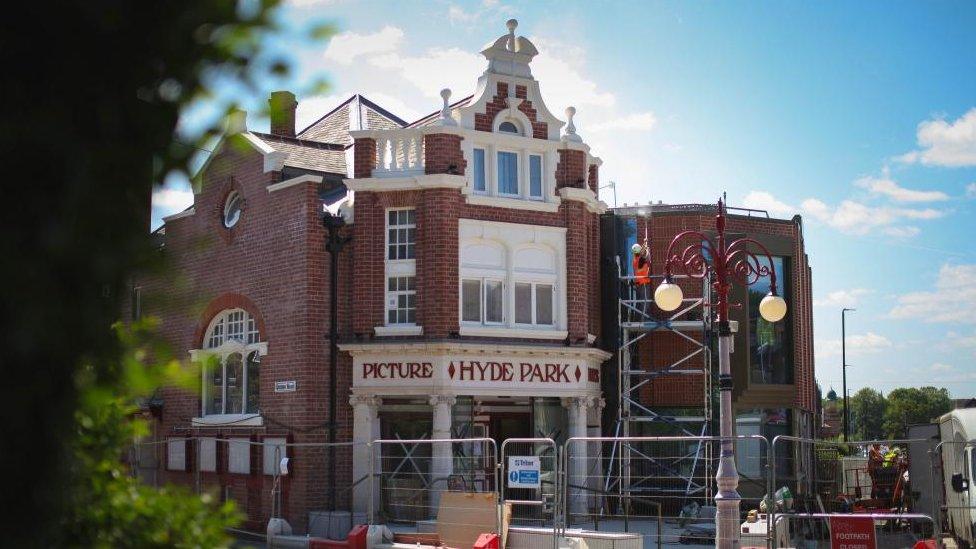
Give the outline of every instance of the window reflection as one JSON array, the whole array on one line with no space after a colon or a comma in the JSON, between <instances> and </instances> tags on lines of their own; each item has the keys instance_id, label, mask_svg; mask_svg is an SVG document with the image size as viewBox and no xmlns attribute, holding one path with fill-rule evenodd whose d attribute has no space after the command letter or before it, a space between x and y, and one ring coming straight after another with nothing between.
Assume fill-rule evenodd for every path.
<instances>
[{"instance_id":1,"label":"window reflection","mask_svg":"<svg viewBox=\"0 0 976 549\"><path fill-rule=\"evenodd\" d=\"M776 323L771 323L762 318L759 312L759 302L770 292L770 277L765 275L749 287L749 316L750 382L756 384L788 384L793 382L792 353L792 340L790 336L790 318L788 312L786 318ZM775 270L779 294L787 300L788 310L793 309L787 285L788 263L783 257L774 256L772 266ZM760 265L769 266L768 258L763 257L759 259Z\"/></svg>"}]
</instances>

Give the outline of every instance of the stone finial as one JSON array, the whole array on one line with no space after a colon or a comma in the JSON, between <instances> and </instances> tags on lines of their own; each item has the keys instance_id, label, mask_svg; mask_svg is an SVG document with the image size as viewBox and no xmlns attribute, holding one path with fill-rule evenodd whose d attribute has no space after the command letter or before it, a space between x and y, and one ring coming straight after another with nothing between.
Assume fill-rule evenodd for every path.
<instances>
[{"instance_id":1,"label":"stone finial","mask_svg":"<svg viewBox=\"0 0 976 549\"><path fill-rule=\"evenodd\" d=\"M508 36L508 40L506 42L506 48L510 51L514 52L517 48L516 43L515 29L516 29L518 25L518 20L514 19L510 19L506 22L506 26L509 32Z\"/></svg>"},{"instance_id":2,"label":"stone finial","mask_svg":"<svg viewBox=\"0 0 976 549\"><path fill-rule=\"evenodd\" d=\"M489 66L486 72L491 73L515 76L523 78L532 78L531 72L528 65L539 52L529 40L522 36L516 36L515 31L518 25L518 21L514 19L506 21L507 33L499 37L484 47L481 52L489 61Z\"/></svg>"},{"instance_id":3,"label":"stone finial","mask_svg":"<svg viewBox=\"0 0 976 549\"><path fill-rule=\"evenodd\" d=\"M573 119L576 113L575 107L571 106L566 108L565 113L567 117L567 121L562 138L565 141L581 142L582 141L581 137L576 134L576 128Z\"/></svg>"},{"instance_id":4,"label":"stone finial","mask_svg":"<svg viewBox=\"0 0 976 549\"><path fill-rule=\"evenodd\" d=\"M435 125L444 126L456 126L457 123L451 115L449 104L452 93L449 88L445 88L440 91L440 95L443 101L443 103L439 118L435 123Z\"/></svg>"}]
</instances>

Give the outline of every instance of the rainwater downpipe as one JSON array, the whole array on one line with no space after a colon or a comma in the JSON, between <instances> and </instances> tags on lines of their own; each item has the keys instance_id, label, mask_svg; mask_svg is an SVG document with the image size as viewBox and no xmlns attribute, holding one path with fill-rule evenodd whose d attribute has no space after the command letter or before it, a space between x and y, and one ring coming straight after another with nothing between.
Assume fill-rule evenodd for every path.
<instances>
[{"instance_id":1,"label":"rainwater downpipe","mask_svg":"<svg viewBox=\"0 0 976 549\"><path fill-rule=\"evenodd\" d=\"M337 437L337 408L338 328L338 305L339 293L338 276L339 254L352 237L340 235L340 229L345 226L345 220L340 216L326 212L322 222L328 233L325 246L330 255L330 330L329 334L330 346L329 393L329 415L328 422L329 434L328 438L329 446L329 505L330 511L336 511L336 484L335 445Z\"/></svg>"}]
</instances>

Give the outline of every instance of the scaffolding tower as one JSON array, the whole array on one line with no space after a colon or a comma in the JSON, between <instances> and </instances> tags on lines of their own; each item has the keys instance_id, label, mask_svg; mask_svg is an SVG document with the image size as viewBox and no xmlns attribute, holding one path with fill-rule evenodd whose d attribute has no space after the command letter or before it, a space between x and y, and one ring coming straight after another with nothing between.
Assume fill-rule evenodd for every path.
<instances>
[{"instance_id":1,"label":"scaffolding tower","mask_svg":"<svg viewBox=\"0 0 976 549\"><path fill-rule=\"evenodd\" d=\"M619 332L617 355L619 401L614 432L616 437L625 438L641 433L642 429L636 424L649 423L670 427L674 436L704 437L710 435L713 413L711 322L712 288L709 278L701 280L702 288L700 297L685 297L682 306L672 313L665 313L655 306L651 289L661 282L663 275L651 275L652 283L639 289L633 284L635 277L627 275L617 255L616 264L618 287L617 324ZM682 500L711 498L713 470L712 446L700 440L687 452L665 458L640 448L638 444L619 441L613 444L604 490L618 493L622 501L651 496L666 496ZM700 406L691 407L692 415L671 415L652 404L641 402L640 391L655 381L680 376L701 377L704 389ZM689 352L659 369L652 369L653 358L644 366L638 359L638 343L654 332L670 332L690 344ZM653 464L658 470L681 482L662 487L644 468L632 466L635 461ZM676 282L690 277L672 276Z\"/></svg>"}]
</instances>

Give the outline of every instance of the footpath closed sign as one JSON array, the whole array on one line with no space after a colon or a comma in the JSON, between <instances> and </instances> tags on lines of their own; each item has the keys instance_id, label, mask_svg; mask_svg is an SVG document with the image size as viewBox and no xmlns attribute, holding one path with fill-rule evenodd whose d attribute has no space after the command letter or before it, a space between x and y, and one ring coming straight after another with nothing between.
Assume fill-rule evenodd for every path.
<instances>
[{"instance_id":1,"label":"footpath closed sign","mask_svg":"<svg viewBox=\"0 0 976 549\"><path fill-rule=\"evenodd\" d=\"M536 456L508 456L508 481L507 486L510 488L540 488L540 458Z\"/></svg>"},{"instance_id":2,"label":"footpath closed sign","mask_svg":"<svg viewBox=\"0 0 976 549\"><path fill-rule=\"evenodd\" d=\"M846 516L830 516L831 549L877 549L874 519L853 515Z\"/></svg>"}]
</instances>

